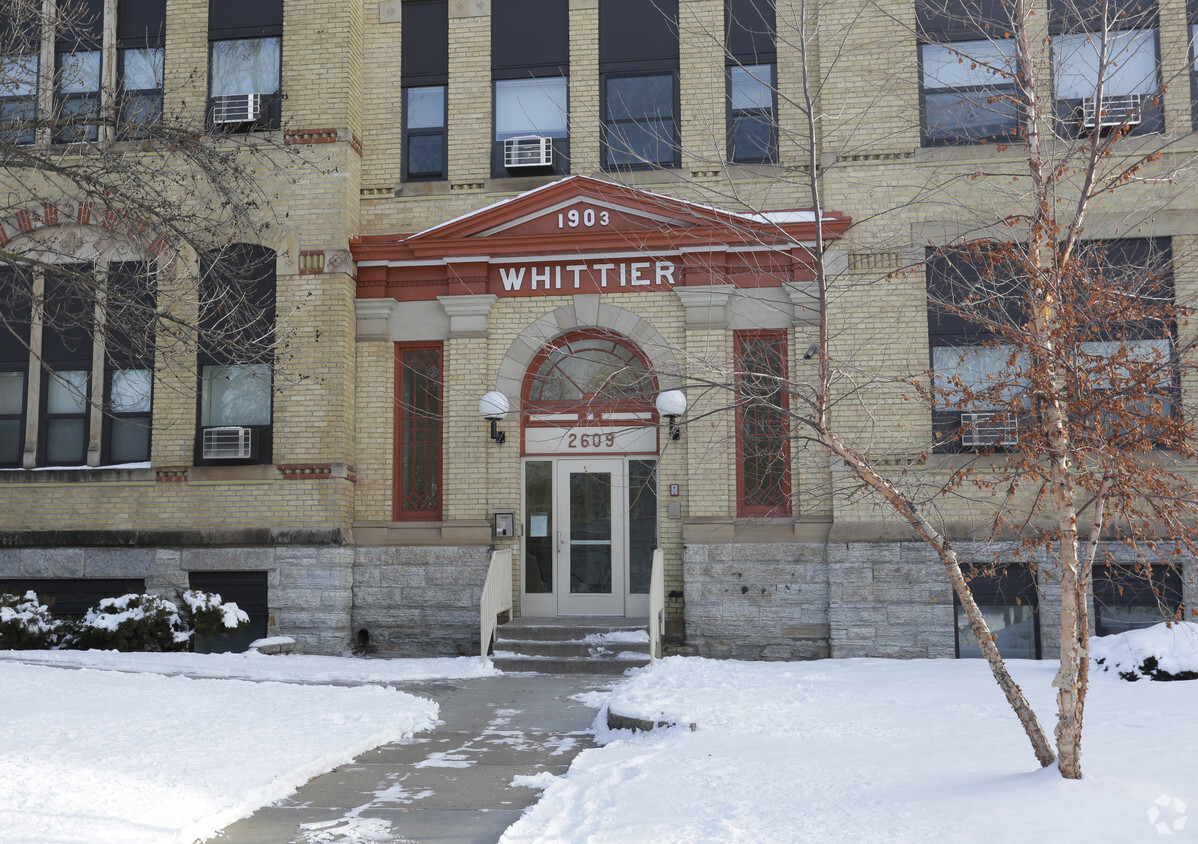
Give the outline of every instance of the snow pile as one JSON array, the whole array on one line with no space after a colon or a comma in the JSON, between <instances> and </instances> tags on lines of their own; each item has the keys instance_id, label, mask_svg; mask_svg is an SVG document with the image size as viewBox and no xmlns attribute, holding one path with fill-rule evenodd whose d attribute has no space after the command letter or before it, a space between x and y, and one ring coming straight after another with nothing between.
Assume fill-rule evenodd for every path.
<instances>
[{"instance_id":1,"label":"snow pile","mask_svg":"<svg viewBox=\"0 0 1198 844\"><path fill-rule=\"evenodd\" d=\"M138 675L86 670L70 671L4 662L0 668L0 808L0 841L28 844L190 844L287 795L303 783L379 745L434 725L438 710L436 703L389 689L370 686L350 688Z\"/></svg>"},{"instance_id":2,"label":"snow pile","mask_svg":"<svg viewBox=\"0 0 1198 844\"><path fill-rule=\"evenodd\" d=\"M503 835L502 844L601 844L633 841L786 844L797 842L1027 842L1156 840L1158 824L1181 830L1186 805L1198 805L1198 755L1176 749L1198 746L1198 684L1128 684L1097 673L1087 700L1083 781L1064 781L1054 768L1039 769L1027 740L983 660L908 660L850 659L795 663L753 663L672 657L638 673L609 696L612 711L638 720L671 722L680 726L636 733L608 730L604 711L595 725L602 747L580 753L565 776L547 783L543 798ZM1051 737L1055 713L1054 662L1015 660L1008 663Z\"/></svg>"},{"instance_id":3,"label":"snow pile","mask_svg":"<svg viewBox=\"0 0 1198 844\"><path fill-rule=\"evenodd\" d=\"M124 653L113 651L28 651L0 651L0 664L7 660L47 666L76 667L131 672L146 672L202 678L261 680L310 683L398 683L447 678L452 679L492 676L502 673L492 666L484 667L479 657L454 657L415 659L350 658L308 655L265 655L257 652L208 654L184 652L160 653Z\"/></svg>"},{"instance_id":4,"label":"snow pile","mask_svg":"<svg viewBox=\"0 0 1198 844\"><path fill-rule=\"evenodd\" d=\"M1144 677L1156 680L1185 680L1198 679L1198 624L1187 622L1162 623L1153 626L1090 640L1091 659L1103 671L1113 671L1126 680L1134 681Z\"/></svg>"},{"instance_id":5,"label":"snow pile","mask_svg":"<svg viewBox=\"0 0 1198 844\"><path fill-rule=\"evenodd\" d=\"M634 630L622 630L588 634L584 636L583 641L588 644L629 643L643 643L649 641L648 630L636 629Z\"/></svg>"}]
</instances>

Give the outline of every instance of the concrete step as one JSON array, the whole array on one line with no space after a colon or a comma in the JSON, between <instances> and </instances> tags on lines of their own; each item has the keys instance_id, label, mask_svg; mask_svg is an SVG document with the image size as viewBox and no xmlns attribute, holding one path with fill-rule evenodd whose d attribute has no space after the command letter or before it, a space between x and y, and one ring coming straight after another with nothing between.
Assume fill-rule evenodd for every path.
<instances>
[{"instance_id":1,"label":"concrete step","mask_svg":"<svg viewBox=\"0 0 1198 844\"><path fill-rule=\"evenodd\" d=\"M602 618L518 618L500 626L496 632L497 636L521 640L566 641L580 639L588 635L626 631L647 630L648 619Z\"/></svg>"},{"instance_id":2,"label":"concrete step","mask_svg":"<svg viewBox=\"0 0 1198 844\"><path fill-rule=\"evenodd\" d=\"M562 658L599 658L632 652L649 656L649 642L599 641L576 640L572 641L521 640L504 637L497 637L495 644L495 651L501 650L527 656L538 656Z\"/></svg>"},{"instance_id":3,"label":"concrete step","mask_svg":"<svg viewBox=\"0 0 1198 844\"><path fill-rule=\"evenodd\" d=\"M493 659L495 666L506 671L532 671L544 673L620 675L629 668L642 666L649 663L649 645L646 627L647 619L561 618L521 618L500 626L496 631Z\"/></svg>"},{"instance_id":4,"label":"concrete step","mask_svg":"<svg viewBox=\"0 0 1198 844\"><path fill-rule=\"evenodd\" d=\"M620 676L630 668L642 667L650 662L647 654L641 659L631 659L609 658L604 659L586 658L563 658L526 656L504 651L495 651L491 659L496 668L506 672L535 672L545 674L586 674Z\"/></svg>"}]
</instances>

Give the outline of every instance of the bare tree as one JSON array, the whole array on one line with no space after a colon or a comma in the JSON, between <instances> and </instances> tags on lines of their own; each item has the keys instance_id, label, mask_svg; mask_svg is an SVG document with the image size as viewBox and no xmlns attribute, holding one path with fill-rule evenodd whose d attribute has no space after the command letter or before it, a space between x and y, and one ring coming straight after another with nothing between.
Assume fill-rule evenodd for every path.
<instances>
[{"instance_id":1,"label":"bare tree","mask_svg":"<svg viewBox=\"0 0 1198 844\"><path fill-rule=\"evenodd\" d=\"M712 203L759 213L776 196L805 195L815 214L813 307L818 314L812 378L766 377L691 360L686 369L691 390L725 393L724 413L760 405L784 420L796 449L815 443L840 459L854 478L852 494L866 494L896 516L937 555L986 660L1044 766L1057 759L1062 777L1079 778L1094 567L1116 546L1144 577L1195 552L1198 494L1192 474L1194 422L1182 410L1182 381L1195 364L1190 310L1172 281L1177 262L1165 242L1137 237L1144 223L1179 193L1169 187L1189 162L1180 152L1163 159L1175 137L1162 134L1165 91L1178 79L1188 83L1189 56L1155 52L1155 9L1116 0L1053 3L1046 9L1022 0L971 3L920 0L914 18L903 4L778 2L773 36L799 84L780 84L745 55L726 54L748 88L766 89L779 105L770 118L779 170L729 168L722 127L712 127L710 148L683 150L684 156L724 172L725 179L682 179L687 189ZM1006 665L969 582L1016 563L1038 569L1061 582L1056 750ZM930 320L956 321L969 344L936 351L931 366L884 368L839 334L861 326L861 317L848 312L869 290L917 290ZM970 143L972 153L870 169L868 151L914 129L897 115L915 107L918 90L896 95L893 75L914 66L923 86L921 136L927 149ZM845 240L920 258L911 266L853 273L844 270L843 247L822 231L826 208L855 214ZM877 46L878 95L845 97L843 64L881 24L900 36ZM989 550L964 558L951 538L944 501L965 502L984 529ZM917 401L932 420L936 436L887 427L885 407ZM869 179L882 197L863 214L839 206L839 191L867 192ZM913 220L940 220L941 236L910 239ZM693 33L726 46L725 34L698 25Z\"/></svg>"}]
</instances>

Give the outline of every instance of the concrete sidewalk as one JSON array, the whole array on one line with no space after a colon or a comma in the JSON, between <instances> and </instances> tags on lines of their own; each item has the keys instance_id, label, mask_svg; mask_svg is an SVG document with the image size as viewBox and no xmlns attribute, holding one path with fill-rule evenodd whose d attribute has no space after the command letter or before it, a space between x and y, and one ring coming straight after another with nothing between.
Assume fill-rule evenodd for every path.
<instances>
[{"instance_id":1,"label":"concrete sidewalk","mask_svg":"<svg viewBox=\"0 0 1198 844\"><path fill-rule=\"evenodd\" d=\"M439 702L441 726L407 740L383 746L306 784L290 797L228 827L215 841L225 844L365 844L369 842L496 842L507 827L541 796L538 788L509 786L516 775L563 774L579 751L594 746L589 730L597 710L570 698L581 693L610 688L623 678L582 675L509 674L497 677L406 684L397 688Z\"/></svg>"}]
</instances>

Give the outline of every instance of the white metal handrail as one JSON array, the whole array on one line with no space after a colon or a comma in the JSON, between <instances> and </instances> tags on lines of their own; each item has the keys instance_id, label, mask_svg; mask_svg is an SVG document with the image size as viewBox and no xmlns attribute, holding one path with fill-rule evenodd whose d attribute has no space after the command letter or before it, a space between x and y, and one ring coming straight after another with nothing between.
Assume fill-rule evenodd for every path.
<instances>
[{"instance_id":1,"label":"white metal handrail","mask_svg":"<svg viewBox=\"0 0 1198 844\"><path fill-rule=\"evenodd\" d=\"M655 549L652 556L650 589L649 596L649 628L651 664L655 664L661 656L661 643L664 631L665 611L664 566L663 552L659 549Z\"/></svg>"},{"instance_id":2,"label":"white metal handrail","mask_svg":"<svg viewBox=\"0 0 1198 844\"><path fill-rule=\"evenodd\" d=\"M484 668L488 665L488 652L499 614L511 610L513 606L512 589L512 549L493 551L484 585L480 602L480 648Z\"/></svg>"}]
</instances>

